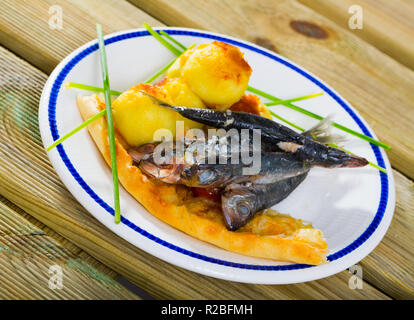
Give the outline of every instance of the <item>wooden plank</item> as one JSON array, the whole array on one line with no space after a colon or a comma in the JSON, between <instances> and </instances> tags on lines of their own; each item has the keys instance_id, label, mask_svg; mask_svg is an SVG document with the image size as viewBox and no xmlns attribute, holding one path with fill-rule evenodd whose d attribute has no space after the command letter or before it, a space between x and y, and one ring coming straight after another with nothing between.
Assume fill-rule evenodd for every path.
<instances>
[{"instance_id":1,"label":"wooden plank","mask_svg":"<svg viewBox=\"0 0 414 320\"><path fill-rule=\"evenodd\" d=\"M62 184L48 161L38 133L37 111L41 88L46 79L46 75L0 47L0 67L5 71L0 74L0 81L3 90L0 97L0 193L18 205L37 219L77 245L100 261L127 278L156 298L217 299L233 298L244 299L386 299L390 298L366 282L363 290L351 290L348 286L348 281L351 275L346 271L334 276L314 282L283 286L272 286L239 284L199 275L168 264L134 247L109 231L82 208Z\"/></svg>"},{"instance_id":2,"label":"wooden plank","mask_svg":"<svg viewBox=\"0 0 414 320\"><path fill-rule=\"evenodd\" d=\"M414 179L414 133L411 119L414 119L414 72L389 57L348 31L338 26L326 18L294 0L263 0L259 2L254 0L239 1L233 0L192 1L190 6L187 0L170 1L166 0L147 1L143 0L129 0L136 5L168 25L198 28L214 31L239 37L266 47L285 56L309 70L333 87L360 111L382 141L393 147L388 153L394 167L408 176ZM394 130L397 125L400 130ZM269 84L268 91L272 89Z\"/></svg>"},{"instance_id":3,"label":"wooden plank","mask_svg":"<svg viewBox=\"0 0 414 320\"><path fill-rule=\"evenodd\" d=\"M137 299L137 297L119 284L115 279L116 273L101 264L90 256L37 221L4 198L0 196L0 270L0 299ZM49 288L50 278L57 273L49 272L50 268L60 266L62 273L62 288ZM56 285L55 281L50 282Z\"/></svg>"},{"instance_id":4,"label":"wooden plank","mask_svg":"<svg viewBox=\"0 0 414 320\"><path fill-rule=\"evenodd\" d=\"M54 241L64 247L64 250L89 261L91 265L106 276L116 280L119 276L118 274L109 268L95 260L81 249L39 221L34 218L26 212L7 199L0 195L0 202L10 210L12 210L14 215L19 215L23 221L21 225L30 225L30 229L31 228L38 230L37 232L52 238ZM18 227L15 231L26 230L22 227ZM7 219L4 224L8 224Z\"/></svg>"},{"instance_id":5,"label":"wooden plank","mask_svg":"<svg viewBox=\"0 0 414 320\"><path fill-rule=\"evenodd\" d=\"M95 0L26 0L0 1L0 43L42 70L50 73L58 63L75 48L96 38L96 23L101 23L105 34L122 30L140 27L144 21L156 26L161 23L146 14L136 9L130 4L124 1L110 0L105 1ZM53 10L49 13L51 6L59 6L62 11L62 29L52 29L49 25L49 20L53 22Z\"/></svg>"},{"instance_id":6,"label":"wooden plank","mask_svg":"<svg viewBox=\"0 0 414 320\"><path fill-rule=\"evenodd\" d=\"M403 0L343 0L339 1L325 0L298 0L302 3L317 11L344 28L348 28L348 22L351 15L348 11L351 6L358 5L363 9L363 29L356 29L352 32L373 45L396 60L414 70L414 2Z\"/></svg>"},{"instance_id":7,"label":"wooden plank","mask_svg":"<svg viewBox=\"0 0 414 320\"><path fill-rule=\"evenodd\" d=\"M363 269L363 278L392 297L399 299L414 299L414 252L413 248L414 238L414 185L413 181L409 180L399 173L394 170L394 175L396 182L396 191L397 197L396 210L391 224L386 236L383 240L369 256L362 260L360 264Z\"/></svg>"}]
</instances>

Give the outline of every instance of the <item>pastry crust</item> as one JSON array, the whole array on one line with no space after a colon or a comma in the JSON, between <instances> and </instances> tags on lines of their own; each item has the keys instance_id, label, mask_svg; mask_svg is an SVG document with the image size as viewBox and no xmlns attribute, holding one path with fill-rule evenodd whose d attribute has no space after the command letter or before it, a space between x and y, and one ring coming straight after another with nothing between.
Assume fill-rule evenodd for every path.
<instances>
[{"instance_id":1,"label":"pastry crust","mask_svg":"<svg viewBox=\"0 0 414 320\"><path fill-rule=\"evenodd\" d=\"M317 264L326 263L327 246L319 230L311 228L302 228L288 237L280 235L262 235L249 232L234 232L227 230L221 219L211 219L207 215L196 212L178 201L178 186L161 183L148 178L133 164L132 159L127 152L125 144L120 136L116 134L116 149L119 180L123 187L152 214L164 222L181 231L198 239L215 245L226 250L254 257L308 264ZM91 123L88 127L89 132L108 165L110 165L110 155L106 121L103 117ZM104 108L104 103L95 95L77 98L77 106L84 120L93 116Z\"/></svg>"}]
</instances>

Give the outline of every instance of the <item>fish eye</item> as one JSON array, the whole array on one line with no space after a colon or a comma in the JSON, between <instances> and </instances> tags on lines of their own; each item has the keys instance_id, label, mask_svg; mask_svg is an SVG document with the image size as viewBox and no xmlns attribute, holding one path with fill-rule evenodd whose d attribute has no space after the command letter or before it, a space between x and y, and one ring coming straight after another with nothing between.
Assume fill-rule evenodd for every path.
<instances>
[{"instance_id":1,"label":"fish eye","mask_svg":"<svg viewBox=\"0 0 414 320\"><path fill-rule=\"evenodd\" d=\"M243 202L241 202L237 204L237 210L240 214L245 215L249 215L250 213L250 208L247 203Z\"/></svg>"}]
</instances>

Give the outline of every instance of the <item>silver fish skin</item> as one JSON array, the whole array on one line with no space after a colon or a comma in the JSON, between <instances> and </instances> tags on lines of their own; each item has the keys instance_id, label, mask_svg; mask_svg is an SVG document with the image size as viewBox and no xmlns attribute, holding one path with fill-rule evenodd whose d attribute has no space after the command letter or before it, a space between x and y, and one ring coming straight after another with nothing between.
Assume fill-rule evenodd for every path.
<instances>
[{"instance_id":1,"label":"silver fish skin","mask_svg":"<svg viewBox=\"0 0 414 320\"><path fill-rule=\"evenodd\" d=\"M250 167L242 163L236 164L229 162L225 164L194 164L184 167L181 173L181 183L193 187L202 187L206 188L217 187L222 187L230 183L237 182L237 183L250 182L257 184L269 184L292 177L300 175L308 171L311 167L310 163L303 161L298 161L294 155L280 152L264 152L261 154L260 167L254 175L246 174L245 169Z\"/></svg>"},{"instance_id":2,"label":"silver fish skin","mask_svg":"<svg viewBox=\"0 0 414 320\"><path fill-rule=\"evenodd\" d=\"M283 151L295 154L299 160L311 161L314 165L329 168L348 168L361 167L367 165L368 161L364 158L349 154L339 149L327 146L312 139L309 135L298 133L293 130L274 121L257 115L243 112L230 112L232 111L221 112L210 109L205 109L189 108L178 106L173 106L146 93L156 101L160 106L174 110L184 117L189 119L212 127L226 129L249 129L247 130L260 129L262 141L266 151Z\"/></svg>"},{"instance_id":3,"label":"silver fish skin","mask_svg":"<svg viewBox=\"0 0 414 320\"><path fill-rule=\"evenodd\" d=\"M272 184L232 183L226 186L222 195L222 209L227 229L231 231L235 231L246 224L257 212L269 208L285 199L289 194L299 186L307 176L308 172Z\"/></svg>"},{"instance_id":4,"label":"silver fish skin","mask_svg":"<svg viewBox=\"0 0 414 320\"><path fill-rule=\"evenodd\" d=\"M245 169L250 167L241 163L235 164L231 163L231 158L227 158L227 163L223 164L217 163L218 164L199 163L195 162L185 163L174 160L176 162L163 164L156 163L152 155L140 160L138 166L142 171L151 176L164 182L170 183L181 184L191 187L207 188L218 187L223 187L232 182L253 182L256 184L267 184L275 182L300 175L306 172L311 168L310 164L304 161L299 161L291 154L279 152L261 153L260 167L256 174L250 175L246 173Z\"/></svg>"}]
</instances>

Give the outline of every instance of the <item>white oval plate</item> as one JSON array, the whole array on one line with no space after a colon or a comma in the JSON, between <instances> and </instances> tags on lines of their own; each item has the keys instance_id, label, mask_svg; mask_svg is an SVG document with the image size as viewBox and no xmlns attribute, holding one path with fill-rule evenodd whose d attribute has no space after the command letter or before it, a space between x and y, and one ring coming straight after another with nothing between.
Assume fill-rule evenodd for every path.
<instances>
[{"instance_id":1,"label":"white oval plate","mask_svg":"<svg viewBox=\"0 0 414 320\"><path fill-rule=\"evenodd\" d=\"M274 207L278 211L312 222L315 227L323 231L329 246L329 264L318 266L301 265L255 258L229 252L189 236L169 226L151 215L127 192L121 188L120 196L123 219L118 226L113 221L113 200L111 171L104 162L87 131L83 130L49 153L50 160L64 183L77 200L96 218L113 232L143 250L166 261L189 270L210 276L240 282L270 284L282 284L302 282L322 278L339 272L357 263L372 251L384 235L391 221L395 204L395 191L391 167L384 151L350 135L344 147L386 168L388 176L371 167L353 169L313 169L305 181L285 200ZM322 116L332 115L334 120L359 132L376 137L373 132L355 109L333 90L312 74L283 57L256 45L231 37L199 30L176 28L162 28L187 46L219 40L238 46L253 69L250 85L283 99L287 99L313 93L325 92L323 96L296 103ZM44 146L48 146L55 140L82 122L75 103L77 94L90 94L85 91L64 88L64 83L70 81L102 87L97 41L92 41L74 51L59 64L50 76L44 88L40 102L39 123ZM111 89L122 91L145 80L173 58L172 54L143 29L135 29L112 34L105 37L110 77ZM273 111L305 128L309 128L315 124L315 120L282 106L274 106Z\"/></svg>"}]
</instances>

